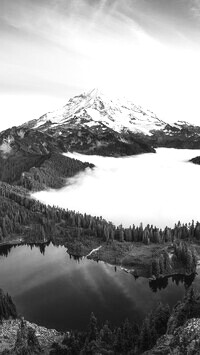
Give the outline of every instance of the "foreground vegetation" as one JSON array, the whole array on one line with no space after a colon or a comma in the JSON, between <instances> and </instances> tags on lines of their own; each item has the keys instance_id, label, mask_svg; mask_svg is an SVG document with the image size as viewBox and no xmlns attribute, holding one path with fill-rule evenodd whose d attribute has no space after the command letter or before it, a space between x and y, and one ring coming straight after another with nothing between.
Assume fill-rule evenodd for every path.
<instances>
[{"instance_id":1,"label":"foreground vegetation","mask_svg":"<svg viewBox=\"0 0 200 355\"><path fill-rule=\"evenodd\" d=\"M95 316L92 313L88 329L84 332L73 332L67 333L61 345L55 344L53 345L54 349L51 351L51 355L64 354L142 354L146 351L154 347L158 339L166 334L172 338L177 330L185 324L188 319L200 317L200 297L194 294L194 290L191 288L187 293L183 301L178 303L171 312L168 306L160 304L149 314L147 316L141 326L130 323L127 318L120 327L114 327L107 321L104 325L99 325ZM185 339L185 343L182 344L182 349L175 354L186 354L184 348L188 347L188 339ZM191 346L192 350L196 351L191 353L196 354L200 349L200 343L198 340L196 344ZM172 342L174 348L176 344ZM152 354L151 350L148 354Z\"/></svg>"},{"instance_id":2,"label":"foreground vegetation","mask_svg":"<svg viewBox=\"0 0 200 355\"><path fill-rule=\"evenodd\" d=\"M127 355L152 354L163 354L176 353L177 355L188 354L198 354L200 350L199 332L200 328L200 296L195 294L193 288L189 288L182 302L178 302L171 312L168 305L159 304L152 312L148 314L141 325L129 322L128 318L118 327L114 327L108 320L104 324L100 324L92 312L87 329L80 331L68 331L64 334L53 330L49 330L30 323L18 318L17 313L13 313L13 304L10 297L0 293L0 304L2 304L2 298L10 301L4 303L4 308L0 307L0 318L2 321L0 325L1 334L6 334L6 341L0 343L0 348L2 354L32 354L71 355L108 354L112 355L117 354ZM14 317L15 321L5 321Z\"/></svg>"}]
</instances>

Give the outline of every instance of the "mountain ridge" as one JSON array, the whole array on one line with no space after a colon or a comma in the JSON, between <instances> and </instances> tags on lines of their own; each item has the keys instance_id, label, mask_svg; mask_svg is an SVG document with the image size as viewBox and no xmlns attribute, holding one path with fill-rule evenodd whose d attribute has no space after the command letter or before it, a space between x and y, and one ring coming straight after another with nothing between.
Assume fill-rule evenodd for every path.
<instances>
[{"instance_id":1,"label":"mountain ridge","mask_svg":"<svg viewBox=\"0 0 200 355\"><path fill-rule=\"evenodd\" d=\"M122 130L127 129L135 133L139 133L150 134L150 131L158 126L163 126L167 124L158 118L153 112L138 105L136 105L131 101L124 98L119 99L117 98L110 98L108 97L97 89L93 89L92 91L75 96L69 99L67 103L60 109L44 114L38 119L27 122L22 127L28 124L29 128L39 128L45 131L48 125L52 124L52 128L71 123L74 121L81 125L85 125L89 127L95 126L95 124L100 123L120 133ZM119 116L123 114L123 119Z\"/></svg>"},{"instance_id":2,"label":"mountain ridge","mask_svg":"<svg viewBox=\"0 0 200 355\"><path fill-rule=\"evenodd\" d=\"M67 103L60 109L44 114L38 119L27 122L20 127L22 128L33 129L47 134L52 137L55 137L62 147L63 151L76 151L80 153L114 156L132 155L149 152L155 152L154 148L161 147L185 148L196 149L200 148L200 127L191 124L185 121L180 120L174 123L167 123L160 119L151 111L143 108L124 98L110 98L103 94L97 89L93 89L92 91L75 96L69 99Z\"/></svg>"},{"instance_id":3,"label":"mountain ridge","mask_svg":"<svg viewBox=\"0 0 200 355\"><path fill-rule=\"evenodd\" d=\"M146 111L127 100L122 101L108 98L97 90L93 90L71 98L65 106L59 110L46 114L35 120L29 121L20 126L8 129L0 133L0 179L5 182L19 184L33 189L52 188L59 188L65 183L65 179L88 167L93 168L90 164L83 164L66 158L61 154L69 151L87 154L93 154L105 156L123 156L147 153L155 153L155 148L162 147L200 149L200 127L194 126L184 121L179 121L174 125L167 124L150 111Z\"/></svg>"}]
</instances>

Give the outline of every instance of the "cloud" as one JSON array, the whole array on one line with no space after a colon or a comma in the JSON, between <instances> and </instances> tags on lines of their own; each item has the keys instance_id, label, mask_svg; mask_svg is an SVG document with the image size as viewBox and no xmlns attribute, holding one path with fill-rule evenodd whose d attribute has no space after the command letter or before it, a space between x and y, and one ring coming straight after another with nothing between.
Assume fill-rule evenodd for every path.
<instances>
[{"instance_id":1,"label":"cloud","mask_svg":"<svg viewBox=\"0 0 200 355\"><path fill-rule=\"evenodd\" d=\"M0 0L0 44L1 48L0 67L0 91L4 93L43 95L56 98L60 97L65 98L97 86L108 91L129 96L137 102L149 107L161 115L163 119L169 120L199 116L197 92L200 77L198 60L200 56L198 23L194 18L192 6L196 9L199 2L193 1L188 4L186 0L129 0L125 1L117 0L14 0Z\"/></svg>"},{"instance_id":2,"label":"cloud","mask_svg":"<svg viewBox=\"0 0 200 355\"><path fill-rule=\"evenodd\" d=\"M192 14L196 19L200 20L200 1L198 0L192 0L191 2L190 9Z\"/></svg>"},{"instance_id":3,"label":"cloud","mask_svg":"<svg viewBox=\"0 0 200 355\"><path fill-rule=\"evenodd\" d=\"M197 187L199 186L200 172L199 167L186 161L199 154L200 150L182 150L159 148L156 154L145 154L133 157L117 158L90 156L69 153L68 156L95 164L96 169L83 172L70 179L67 186L60 190L52 190L35 193L33 196L46 204L54 205L98 216L102 216L116 225L122 224L128 228L133 223L139 225L141 221L141 215L144 225L151 223L161 228L167 226L172 226L179 220L184 223L199 218L199 211L197 206L200 196L200 191ZM172 196L176 196L176 204L172 204ZM184 207L190 205L190 210ZM140 197L145 195L145 200ZM194 204L194 194L196 198Z\"/></svg>"}]
</instances>

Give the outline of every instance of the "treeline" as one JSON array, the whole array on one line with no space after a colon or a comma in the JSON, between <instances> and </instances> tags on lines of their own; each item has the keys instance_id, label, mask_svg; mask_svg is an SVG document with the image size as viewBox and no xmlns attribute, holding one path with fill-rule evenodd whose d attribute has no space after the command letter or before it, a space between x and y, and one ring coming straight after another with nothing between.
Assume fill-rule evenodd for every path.
<instances>
[{"instance_id":1,"label":"treeline","mask_svg":"<svg viewBox=\"0 0 200 355\"><path fill-rule=\"evenodd\" d=\"M162 305L161 303L150 313L148 315L140 326L134 323L132 325L127 318L120 327L112 327L108 320L104 325L99 325L95 316L92 313L88 327L89 328L82 332L73 331L66 333L65 337L62 344L54 343L52 346L51 355L65 354L72 355L76 355L80 354L84 355L93 354L115 354L132 355L141 354L148 350L153 348L157 341L162 335L167 334L172 335L176 329L184 324L189 319L195 317L200 317L200 298L194 294L193 288L188 290L183 302L178 302L171 313L168 305Z\"/></svg>"},{"instance_id":2,"label":"treeline","mask_svg":"<svg viewBox=\"0 0 200 355\"><path fill-rule=\"evenodd\" d=\"M185 242L181 241L176 241L178 242L174 243L174 253L172 256L172 262L176 265L177 263L181 263L185 268L188 274L195 272L197 264L197 258L193 248L188 246Z\"/></svg>"},{"instance_id":3,"label":"treeline","mask_svg":"<svg viewBox=\"0 0 200 355\"><path fill-rule=\"evenodd\" d=\"M184 268L188 274L193 274L196 270L197 262L197 258L193 248L187 244L183 241L178 240L173 243L173 255L171 255L171 261L169 255L166 250L163 250L158 256L153 258L152 260L151 271L151 275L155 276L157 278L166 274L169 274L172 270L184 267Z\"/></svg>"},{"instance_id":4,"label":"treeline","mask_svg":"<svg viewBox=\"0 0 200 355\"><path fill-rule=\"evenodd\" d=\"M179 222L175 224L174 228L165 227L163 230L148 224L145 228L142 224L138 227L134 225L127 228L119 227L115 230L118 235L117 239L115 233L115 239L122 241L126 240L124 241L142 242L146 244L153 243L158 243L173 242L178 239L178 240L183 239L188 240L195 239L200 240L200 223L197 221L196 226L192 220L192 223L187 224L182 224Z\"/></svg>"},{"instance_id":5,"label":"treeline","mask_svg":"<svg viewBox=\"0 0 200 355\"><path fill-rule=\"evenodd\" d=\"M116 227L110 222L108 222L101 217L97 217L59 208L55 206L51 207L29 197L27 190L17 186L13 186L0 182L0 239L3 239L13 234L19 235L21 233L29 238L32 237L34 242L54 240L58 237L64 241L72 234L74 237L91 236L108 243L114 240L130 242L141 242L146 244L153 243L164 243L169 242L173 243L178 240L200 240L200 222L180 225L180 221L174 228L167 227L162 230L149 225L143 228L142 224L138 227L133 226L126 228L120 226Z\"/></svg>"},{"instance_id":6,"label":"treeline","mask_svg":"<svg viewBox=\"0 0 200 355\"><path fill-rule=\"evenodd\" d=\"M167 331L167 324L170 314L169 307L159 304L157 308L150 314L146 318L140 328L136 323L132 323L127 319L118 327L113 327L107 320L103 325L99 325L97 319L92 312L88 328L84 332L72 331L67 333L63 341L62 345L55 343L52 346L51 355L66 354L71 354L75 355L82 354L139 354L143 353L144 351L153 347L157 339Z\"/></svg>"},{"instance_id":7,"label":"treeline","mask_svg":"<svg viewBox=\"0 0 200 355\"><path fill-rule=\"evenodd\" d=\"M77 213L55 207L48 206L32 198L25 194L26 191L17 187L9 185L5 183L0 183L0 239L11 237L14 235L25 236L27 241L34 242L56 241L58 237L64 242L71 235L75 237L82 235L98 236L100 238L104 238L105 230L106 226L110 224L100 217L92 217L89 215Z\"/></svg>"}]
</instances>

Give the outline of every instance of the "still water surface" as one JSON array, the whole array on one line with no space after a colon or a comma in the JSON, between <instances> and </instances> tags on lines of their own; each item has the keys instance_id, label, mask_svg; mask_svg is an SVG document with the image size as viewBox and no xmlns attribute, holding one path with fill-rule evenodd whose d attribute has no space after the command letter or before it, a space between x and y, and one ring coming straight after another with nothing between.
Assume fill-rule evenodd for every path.
<instances>
[{"instance_id":1,"label":"still water surface","mask_svg":"<svg viewBox=\"0 0 200 355\"><path fill-rule=\"evenodd\" d=\"M192 280L169 279L149 285L149 280L142 278L135 280L133 276L102 262L98 263L85 259L78 262L69 256L64 247L56 247L51 244L45 250L45 254L41 253L42 248L23 246L12 248L7 256L0 255L0 287L11 294L19 312L27 319L42 325L63 330L73 328L83 329L87 325L91 311L95 313L101 323L107 319L117 325L126 318L140 322L145 316L152 309L161 301L172 306L183 297L186 287ZM118 225L122 223L126 226L134 223L138 225L141 221L145 224L150 223L161 227L172 226L179 220L183 222L188 222L192 220L200 220L199 208L200 194L199 184L200 178L200 166L187 162L191 158L200 155L200 151L159 148L156 154L145 154L137 156L121 158L109 158L76 154L67 154L72 157L96 164L94 169L88 169L72 178L67 180L66 185L63 189L36 193L35 197L46 203L96 215L100 215ZM198 275L193 283L200 289Z\"/></svg>"},{"instance_id":2,"label":"still water surface","mask_svg":"<svg viewBox=\"0 0 200 355\"><path fill-rule=\"evenodd\" d=\"M142 278L136 279L131 275L118 268L116 272L114 267L102 262L96 262L85 259L78 262L69 256L64 247L56 247L51 244L43 250L38 247L22 246L11 248L7 256L3 255L3 250L1 247L0 266L0 287L12 296L19 312L27 319L38 324L62 330L71 329L82 329L87 326L90 314L93 310L100 323L108 319L114 324L118 325L127 317L132 321L141 322L145 315L157 305L159 300L172 306L184 295L186 284L182 282L178 279L174 280L170 279L162 282L149 285L149 280ZM194 281L198 288L198 276ZM188 279L187 285L193 280Z\"/></svg>"},{"instance_id":3,"label":"still water surface","mask_svg":"<svg viewBox=\"0 0 200 355\"><path fill-rule=\"evenodd\" d=\"M128 157L118 158L82 155L75 153L66 155L84 161L88 161L95 164L95 168L87 170L67 180L67 184L63 189L45 191L34 194L34 196L43 202L51 205L55 205L84 213L103 217L117 225L122 224L128 226L134 224L139 225L141 221L145 225L149 223L162 228L167 225L173 227L178 221L185 222L200 220L199 204L200 198L200 191L199 187L200 175L200 166L187 161L196 156L200 156L200 150L195 150L159 148L156 154L151 153Z\"/></svg>"}]
</instances>

